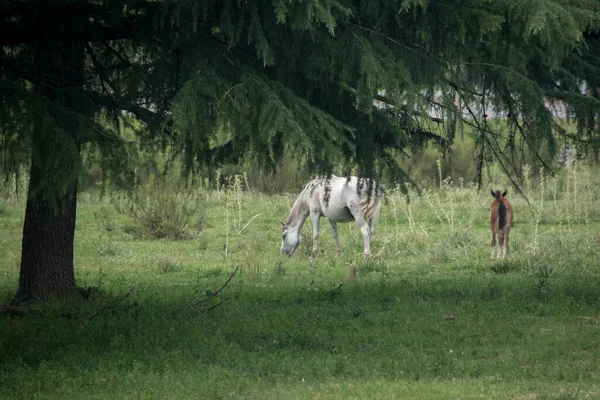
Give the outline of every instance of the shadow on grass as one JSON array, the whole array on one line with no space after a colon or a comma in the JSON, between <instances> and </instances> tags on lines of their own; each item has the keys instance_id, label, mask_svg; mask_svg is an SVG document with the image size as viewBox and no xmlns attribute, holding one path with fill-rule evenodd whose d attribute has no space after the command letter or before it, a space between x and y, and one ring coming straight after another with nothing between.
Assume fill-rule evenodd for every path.
<instances>
[{"instance_id":1,"label":"shadow on grass","mask_svg":"<svg viewBox=\"0 0 600 400\"><path fill-rule=\"evenodd\" d=\"M0 321L2 380L9 385L14 371L28 371L43 381L46 373L104 373L113 369L127 374L134 365L149 374L159 374L167 368L194 369L199 365L217 366L230 372L276 380L299 373L309 376L336 376L357 377L363 374L386 379L409 376L414 379L483 376L500 376L513 380L524 374L530 377L570 379L586 374L588 362L576 355L599 356L599 349L589 345L597 339L599 321L593 317L600 305L600 294L598 281L566 280L545 281L548 295L539 297L539 282L534 279L507 275L453 279L378 279L347 283L281 279L278 285L259 285L245 278L235 279L213 299L212 304L228 299L217 308L189 306L212 293L172 292L169 288L147 287L134 291L128 297L108 295L88 302L47 304L24 316L1 316ZM544 368L530 369L526 364L537 360Z\"/></svg>"}]
</instances>

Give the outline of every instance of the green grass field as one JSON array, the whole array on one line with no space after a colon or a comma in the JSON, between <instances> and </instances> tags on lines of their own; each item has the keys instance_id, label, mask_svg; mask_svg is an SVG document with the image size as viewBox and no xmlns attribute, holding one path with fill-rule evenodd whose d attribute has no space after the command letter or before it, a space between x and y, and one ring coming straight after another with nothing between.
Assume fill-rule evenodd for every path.
<instances>
[{"instance_id":1,"label":"green grass field","mask_svg":"<svg viewBox=\"0 0 600 400\"><path fill-rule=\"evenodd\" d=\"M472 188L446 182L440 189L425 191L420 198L412 193L410 204L399 191L389 187L372 245L373 258L362 258L362 238L354 224L339 224L343 255L337 258L327 222L322 224L319 257L311 262L311 223L305 223L303 243L291 259L279 255L281 224L297 194L268 196L233 188L202 192L200 204L205 215L202 233L186 240L150 239L130 234L128 218L115 212L107 200L83 194L79 205L75 249L75 269L78 286L99 288L93 299L74 304L47 304L22 317L0 316L0 398L206 398L265 399L366 398L459 399L600 399L600 180L594 171L583 168L564 172L559 180L531 177L524 187L531 205L508 190L516 214L507 261L489 260L489 188L480 193ZM9 303L17 289L23 204L8 202L0 206L0 303ZM208 297L224 284L236 267L240 270L218 296Z\"/></svg>"}]
</instances>

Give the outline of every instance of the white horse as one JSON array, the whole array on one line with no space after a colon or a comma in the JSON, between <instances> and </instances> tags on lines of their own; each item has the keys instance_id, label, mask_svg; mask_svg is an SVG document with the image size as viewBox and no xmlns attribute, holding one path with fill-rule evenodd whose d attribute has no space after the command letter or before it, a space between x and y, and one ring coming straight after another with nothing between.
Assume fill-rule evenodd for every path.
<instances>
[{"instance_id":1,"label":"white horse","mask_svg":"<svg viewBox=\"0 0 600 400\"><path fill-rule=\"evenodd\" d=\"M313 226L313 246L311 258L316 257L318 248L319 224L321 216L327 217L330 221L332 233L336 243L337 256L341 255L341 248L338 237L337 223L355 221L361 231L364 241L364 255L370 255L370 243L374 230L374 226L380 211L383 198L383 189L375 182L353 176L349 178L332 176L331 178L317 178L310 182L299 195L292 207L286 222L280 221L283 225L281 254L292 255L301 241L301 230L306 218L310 215Z\"/></svg>"}]
</instances>

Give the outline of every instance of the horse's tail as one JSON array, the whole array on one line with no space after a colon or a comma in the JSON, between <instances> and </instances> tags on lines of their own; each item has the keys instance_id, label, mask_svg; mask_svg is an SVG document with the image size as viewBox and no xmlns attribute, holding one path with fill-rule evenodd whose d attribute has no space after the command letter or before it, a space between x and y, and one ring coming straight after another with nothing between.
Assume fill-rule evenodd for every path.
<instances>
[{"instance_id":1,"label":"horse's tail","mask_svg":"<svg viewBox=\"0 0 600 400\"><path fill-rule=\"evenodd\" d=\"M371 196L368 196L362 199L359 203L360 210L363 216L366 221L373 220L373 222L376 222L379 216L383 200L384 193L382 188L378 187L376 193Z\"/></svg>"},{"instance_id":2,"label":"horse's tail","mask_svg":"<svg viewBox=\"0 0 600 400\"><path fill-rule=\"evenodd\" d=\"M498 227L501 231L503 229L506 223L507 208L505 204L501 201L498 205Z\"/></svg>"}]
</instances>

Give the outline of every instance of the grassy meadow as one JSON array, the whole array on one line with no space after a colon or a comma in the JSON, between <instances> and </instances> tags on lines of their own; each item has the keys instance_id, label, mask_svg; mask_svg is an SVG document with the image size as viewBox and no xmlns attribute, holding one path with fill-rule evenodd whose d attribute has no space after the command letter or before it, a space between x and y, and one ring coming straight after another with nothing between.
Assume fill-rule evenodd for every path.
<instances>
[{"instance_id":1,"label":"grassy meadow","mask_svg":"<svg viewBox=\"0 0 600 400\"><path fill-rule=\"evenodd\" d=\"M73 304L47 304L22 317L0 315L0 398L158 398L313 399L317 398L504 399L600 399L600 177L596 169L573 167L552 178L530 170L523 185L529 203L508 188L515 215L507 260L490 260L489 206L492 200L489 189L508 187L500 181L479 193L470 185L447 180L418 194L410 188L410 202L398 188L386 187L386 198L372 244L372 258L362 258L362 237L354 224L339 224L342 256L337 258L328 223L323 219L318 258L310 261L312 223L305 223L303 242L292 259L279 255L281 225L298 193L268 196L248 189L240 177L218 190L199 189L184 199L185 206L172 212L197 213L200 232L179 240L148 238L132 228L128 214L118 213L109 198L83 193L80 198L75 243L75 270L78 286L95 288L89 300ZM0 202L0 303L9 303L17 289L24 203L12 200ZM237 267L238 273L218 292Z\"/></svg>"}]
</instances>

